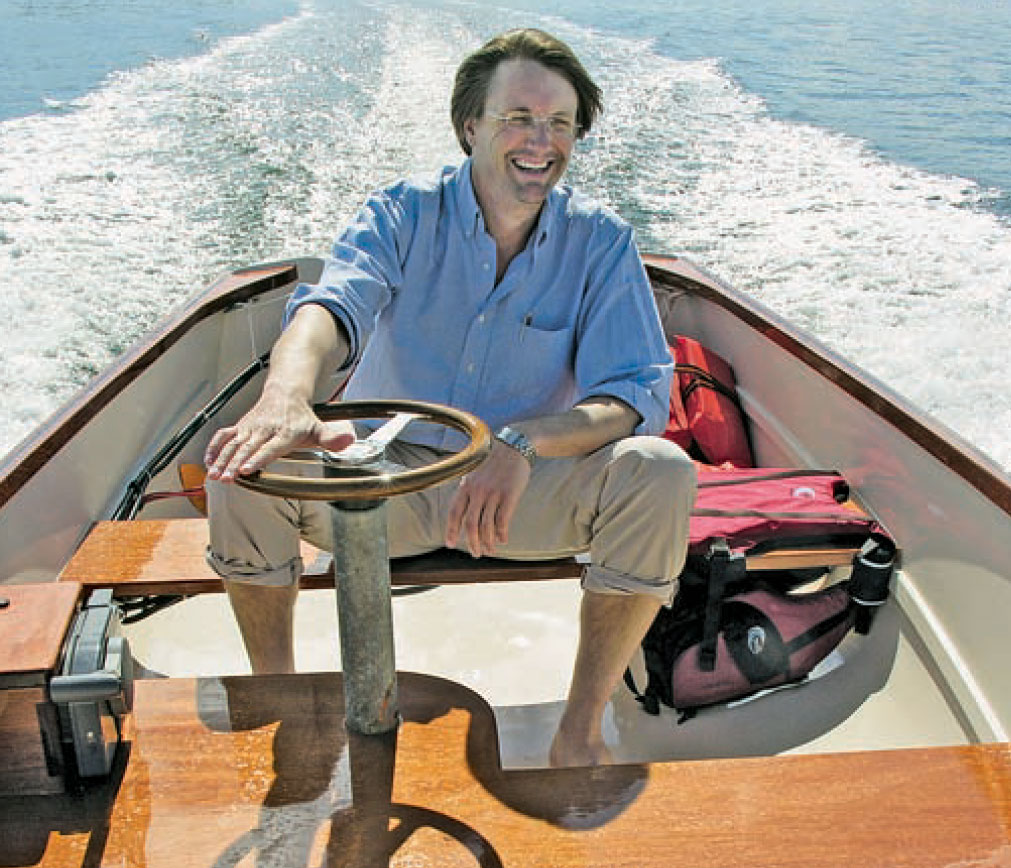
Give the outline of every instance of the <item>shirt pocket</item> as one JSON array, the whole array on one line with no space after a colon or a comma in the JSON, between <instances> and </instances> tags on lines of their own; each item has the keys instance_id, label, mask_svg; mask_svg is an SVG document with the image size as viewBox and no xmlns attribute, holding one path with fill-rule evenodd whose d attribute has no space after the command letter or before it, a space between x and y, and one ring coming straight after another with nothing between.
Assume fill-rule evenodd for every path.
<instances>
[{"instance_id":1,"label":"shirt pocket","mask_svg":"<svg viewBox=\"0 0 1011 868\"><path fill-rule=\"evenodd\" d=\"M566 401L571 394L573 381L574 328L546 329L525 322L520 325L516 339L511 346L508 359L502 370L505 381L502 388L516 403L516 410L527 414L559 411L568 408Z\"/></svg>"}]
</instances>

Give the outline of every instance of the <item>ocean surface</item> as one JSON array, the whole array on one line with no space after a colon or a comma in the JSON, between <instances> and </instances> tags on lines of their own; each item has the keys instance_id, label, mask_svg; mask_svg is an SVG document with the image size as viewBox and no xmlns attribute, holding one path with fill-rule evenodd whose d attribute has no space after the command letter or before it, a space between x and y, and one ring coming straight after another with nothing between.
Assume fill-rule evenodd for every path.
<instances>
[{"instance_id":1,"label":"ocean surface","mask_svg":"<svg viewBox=\"0 0 1011 868\"><path fill-rule=\"evenodd\" d=\"M9 450L132 342L223 270L259 261L324 252L371 188L403 175L428 172L460 158L447 115L452 72L464 54L501 29L530 24L554 31L573 46L605 90L607 113L595 136L580 144L569 178L613 206L636 226L642 249L687 256L800 325L936 417L1005 468L1011 470L1011 4L1008 0L846 0L678 0L562 0L551 5L524 0L498 2L315 0L179 0L168 6L148 0L0 0L0 400L0 455Z\"/></svg>"}]
</instances>

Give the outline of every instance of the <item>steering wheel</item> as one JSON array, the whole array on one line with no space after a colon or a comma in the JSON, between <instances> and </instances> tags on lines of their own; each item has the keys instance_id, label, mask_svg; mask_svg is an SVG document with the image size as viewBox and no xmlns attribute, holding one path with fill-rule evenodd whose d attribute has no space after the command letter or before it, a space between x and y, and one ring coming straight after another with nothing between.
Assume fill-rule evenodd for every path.
<instances>
[{"instance_id":1,"label":"steering wheel","mask_svg":"<svg viewBox=\"0 0 1011 868\"><path fill-rule=\"evenodd\" d=\"M368 437L337 453L316 452L318 459L326 463L331 474L324 478L292 476L262 471L236 479L239 484L249 489L273 496L307 500L377 500L420 490L464 474L478 466L491 451L491 436L487 425L473 414L438 404L408 400L374 400L325 403L313 408L322 421L387 418L392 420ZM381 460L383 449L408 423L415 420L430 422L454 429L467 435L468 441L464 449L428 465L408 470Z\"/></svg>"}]
</instances>

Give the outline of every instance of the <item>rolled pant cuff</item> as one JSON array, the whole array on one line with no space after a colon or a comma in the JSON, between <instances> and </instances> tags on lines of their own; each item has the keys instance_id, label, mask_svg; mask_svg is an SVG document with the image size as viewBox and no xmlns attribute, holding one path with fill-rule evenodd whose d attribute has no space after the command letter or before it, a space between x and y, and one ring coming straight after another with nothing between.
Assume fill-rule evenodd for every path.
<instances>
[{"instance_id":1,"label":"rolled pant cuff","mask_svg":"<svg viewBox=\"0 0 1011 868\"><path fill-rule=\"evenodd\" d=\"M274 587L287 587L297 584L303 572L302 557L296 557L280 567L265 570L237 560L223 558L208 548L206 552L206 560L211 569L225 580L254 585Z\"/></svg>"},{"instance_id":2,"label":"rolled pant cuff","mask_svg":"<svg viewBox=\"0 0 1011 868\"><path fill-rule=\"evenodd\" d=\"M582 579L582 588L586 591L605 594L635 594L649 596L659 599L663 604L668 606L672 603L678 587L677 579L650 579L636 576L599 565L591 564L584 571Z\"/></svg>"}]
</instances>

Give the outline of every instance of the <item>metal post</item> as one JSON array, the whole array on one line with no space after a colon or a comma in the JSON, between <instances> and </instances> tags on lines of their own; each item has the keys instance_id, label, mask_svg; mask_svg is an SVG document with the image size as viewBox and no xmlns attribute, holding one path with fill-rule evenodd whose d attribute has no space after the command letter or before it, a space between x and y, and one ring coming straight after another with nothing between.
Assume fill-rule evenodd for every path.
<instances>
[{"instance_id":1,"label":"metal post","mask_svg":"<svg viewBox=\"0 0 1011 868\"><path fill-rule=\"evenodd\" d=\"M334 565L337 593L338 617L345 697L346 726L350 731L367 735L389 732L398 728L399 717L395 663L385 501L351 502L331 503L334 538Z\"/></svg>"}]
</instances>

